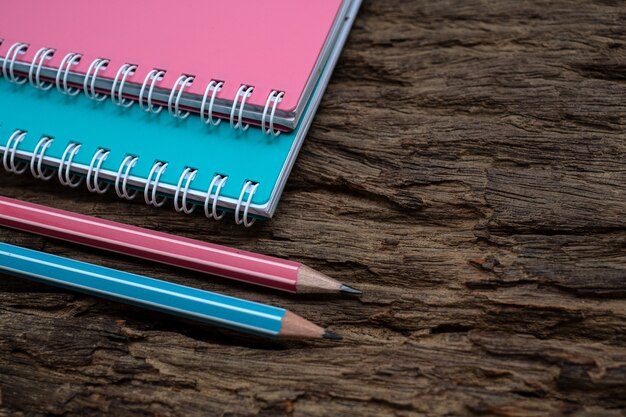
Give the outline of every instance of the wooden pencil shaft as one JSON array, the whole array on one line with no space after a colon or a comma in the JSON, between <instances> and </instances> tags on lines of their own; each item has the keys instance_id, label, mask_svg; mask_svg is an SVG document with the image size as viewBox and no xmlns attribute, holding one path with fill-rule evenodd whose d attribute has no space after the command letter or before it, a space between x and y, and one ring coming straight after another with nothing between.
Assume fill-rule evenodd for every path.
<instances>
[{"instance_id":1,"label":"wooden pencil shaft","mask_svg":"<svg viewBox=\"0 0 626 417\"><path fill-rule=\"evenodd\" d=\"M258 254L243 251L132 226L37 205L0 196L0 225L102 249L228 278L290 292L297 292L298 272L302 264Z\"/></svg>"},{"instance_id":2,"label":"wooden pencil shaft","mask_svg":"<svg viewBox=\"0 0 626 417\"><path fill-rule=\"evenodd\" d=\"M27 249L0 242L0 271L13 275L76 291L171 314L210 324L267 337L292 338L306 339L323 337L324 330L310 322L283 309L154 279ZM288 317L287 322L283 324L284 317Z\"/></svg>"}]
</instances>

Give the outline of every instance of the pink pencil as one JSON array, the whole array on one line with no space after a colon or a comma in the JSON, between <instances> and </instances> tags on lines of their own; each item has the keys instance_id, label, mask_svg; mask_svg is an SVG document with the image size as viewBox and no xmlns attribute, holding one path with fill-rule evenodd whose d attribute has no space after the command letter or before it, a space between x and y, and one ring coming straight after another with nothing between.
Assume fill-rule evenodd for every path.
<instances>
[{"instance_id":1,"label":"pink pencil","mask_svg":"<svg viewBox=\"0 0 626 417\"><path fill-rule=\"evenodd\" d=\"M340 292L360 295L360 291L339 282L300 263L280 259L212 244L106 220L42 206L0 196L0 225L41 235L188 269L294 293L311 293Z\"/></svg>"}]
</instances>

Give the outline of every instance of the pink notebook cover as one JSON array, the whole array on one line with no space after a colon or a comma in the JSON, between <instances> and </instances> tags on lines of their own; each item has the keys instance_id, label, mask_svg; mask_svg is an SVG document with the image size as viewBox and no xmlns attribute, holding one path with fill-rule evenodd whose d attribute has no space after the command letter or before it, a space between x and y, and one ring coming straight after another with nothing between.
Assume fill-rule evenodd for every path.
<instances>
[{"instance_id":1,"label":"pink notebook cover","mask_svg":"<svg viewBox=\"0 0 626 417\"><path fill-rule=\"evenodd\" d=\"M195 75L195 82L184 91L201 95L212 79L226 82L217 97L232 101L240 85L254 86L254 93L246 102L263 107L271 90L285 91L285 96L277 108L290 113L296 108L339 11L342 0L244 0L228 1L206 0L159 0L147 1L109 0L105 1L61 0L40 1L30 0L3 0L0 7L0 54L3 58L12 44L22 42L30 44L26 54L17 56L20 62L32 62L35 54L42 47L55 48L55 55L44 65L58 68L64 56L69 52L81 53L83 57L78 65L71 67L74 72L85 73L94 58L107 58L111 61L107 69L98 73L102 77L114 79L119 67L126 63L138 65L138 71L126 81L142 84L149 71L156 68L167 71L165 78L156 85L171 90L180 74Z\"/></svg>"}]
</instances>

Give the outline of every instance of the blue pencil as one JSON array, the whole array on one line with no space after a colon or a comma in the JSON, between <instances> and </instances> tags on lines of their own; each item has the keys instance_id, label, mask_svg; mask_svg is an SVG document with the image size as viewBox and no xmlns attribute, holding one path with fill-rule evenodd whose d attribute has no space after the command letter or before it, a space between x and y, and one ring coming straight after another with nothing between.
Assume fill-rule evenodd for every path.
<instances>
[{"instance_id":1,"label":"blue pencil","mask_svg":"<svg viewBox=\"0 0 626 417\"><path fill-rule=\"evenodd\" d=\"M337 339L336 335L284 309L244 300L120 271L7 244L0 242L0 272L41 282L80 292L171 314L210 324L271 338L290 339L314 339L318 338Z\"/></svg>"}]
</instances>

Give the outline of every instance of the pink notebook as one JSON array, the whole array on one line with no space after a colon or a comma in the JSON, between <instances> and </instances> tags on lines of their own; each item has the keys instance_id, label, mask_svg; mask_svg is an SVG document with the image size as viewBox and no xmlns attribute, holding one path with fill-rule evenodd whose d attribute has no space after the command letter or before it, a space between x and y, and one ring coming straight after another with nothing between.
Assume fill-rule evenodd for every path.
<instances>
[{"instance_id":1,"label":"pink notebook","mask_svg":"<svg viewBox=\"0 0 626 417\"><path fill-rule=\"evenodd\" d=\"M103 1L67 0L36 1L32 0L4 0L0 8L0 57L5 58L10 47L17 42L29 44L26 53L16 56L16 61L30 64L41 47L55 48L53 58L45 62L46 67L58 69L64 57L71 52L83 54L79 64L71 67L72 72L85 74L94 59L105 58L111 60L106 70L99 72L98 77L113 80L121 66L128 63L137 65L137 71L125 81L131 84L142 85L148 73L154 69L166 70L164 78L156 84L158 88L172 89L181 74L196 76L193 83L185 88L186 93L203 96L207 85L213 80L224 81L223 88L216 95L218 100L232 101L242 85L254 87L253 93L247 98L246 105L264 107L272 91L284 92L284 96L277 106L277 112L292 113L305 105L320 68L320 57L327 48L330 34L341 18L342 0L252 0L218 1L165 0L147 1L111 0Z\"/></svg>"}]
</instances>

